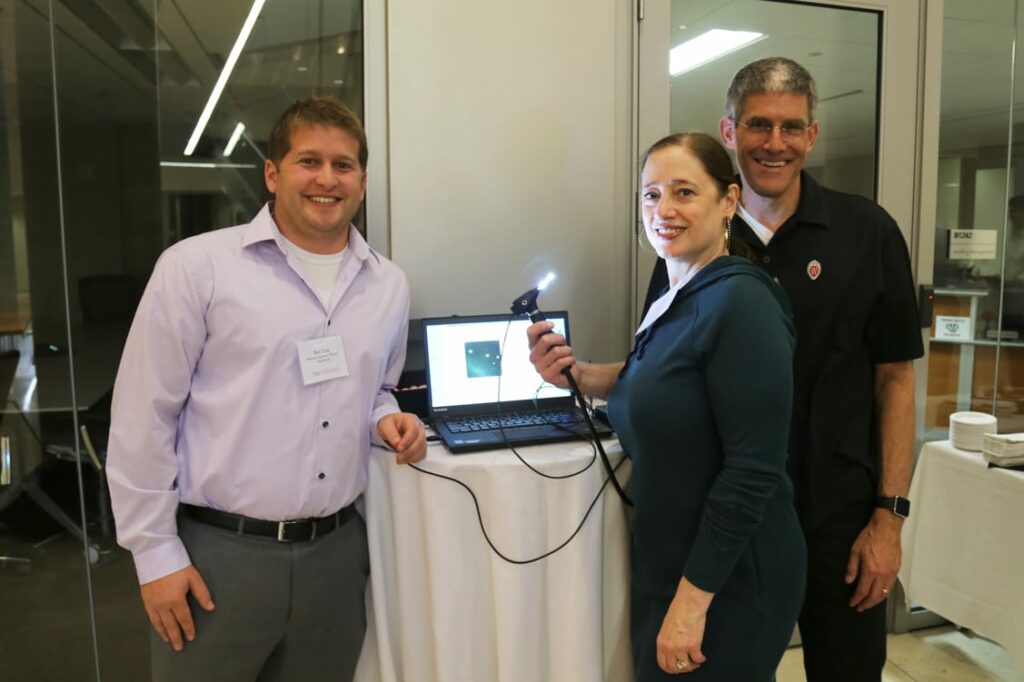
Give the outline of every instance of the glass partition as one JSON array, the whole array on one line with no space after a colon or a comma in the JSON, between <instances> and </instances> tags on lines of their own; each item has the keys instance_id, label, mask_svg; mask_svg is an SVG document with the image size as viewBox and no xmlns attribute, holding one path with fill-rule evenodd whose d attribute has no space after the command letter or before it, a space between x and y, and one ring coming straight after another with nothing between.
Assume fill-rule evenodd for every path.
<instances>
[{"instance_id":1,"label":"glass partition","mask_svg":"<svg viewBox=\"0 0 1024 682\"><path fill-rule=\"evenodd\" d=\"M149 679L149 622L143 610L131 556L117 546L104 474L111 394L122 348L138 301L158 255L172 243L198 233L248 221L269 197L262 182L267 139L273 120L294 101L313 94L332 94L363 115L362 1L358 0L122 0L54 0L52 18L46 0L0 0L0 57L6 86L0 91L0 353L1 436L0 523L0 675L5 679L94 679L135 681Z\"/></svg>"},{"instance_id":2,"label":"glass partition","mask_svg":"<svg viewBox=\"0 0 1024 682\"><path fill-rule=\"evenodd\" d=\"M5 84L0 94L0 314L0 518L0 669L5 679L90 679L96 675L88 572L99 564L103 550L89 523L95 516L97 471L79 456L76 407L66 303L68 274L62 252L65 233L54 95L54 65L51 48L52 22L47 3L0 2L0 54Z\"/></svg>"},{"instance_id":3,"label":"glass partition","mask_svg":"<svg viewBox=\"0 0 1024 682\"><path fill-rule=\"evenodd\" d=\"M925 440L946 439L949 417L952 412L970 410L996 414L1001 432L1024 432L1024 174L1018 171L1024 156L1020 133L1024 87L1020 79L1020 67L1013 73L1014 53L1019 47L1021 2L981 5L964 0L946 0L944 5L942 86L934 263L934 304L928 351L928 372L924 432Z\"/></svg>"}]
</instances>

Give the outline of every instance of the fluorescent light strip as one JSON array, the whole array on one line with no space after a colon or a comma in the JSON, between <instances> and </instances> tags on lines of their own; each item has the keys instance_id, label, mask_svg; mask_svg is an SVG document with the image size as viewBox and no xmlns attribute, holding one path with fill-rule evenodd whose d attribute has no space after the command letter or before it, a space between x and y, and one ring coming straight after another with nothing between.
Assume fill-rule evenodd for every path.
<instances>
[{"instance_id":1,"label":"fluorescent light strip","mask_svg":"<svg viewBox=\"0 0 1024 682\"><path fill-rule=\"evenodd\" d=\"M243 131L242 135L249 145L252 151L253 151L260 157L261 161L266 161L267 159L255 141L251 137L248 133Z\"/></svg>"},{"instance_id":2,"label":"fluorescent light strip","mask_svg":"<svg viewBox=\"0 0 1024 682\"><path fill-rule=\"evenodd\" d=\"M184 156L191 156L197 145L227 82L262 8L266 0L254 0L253 4L236 41L225 63L220 75L198 120L184 151Z\"/></svg>"},{"instance_id":3,"label":"fluorescent light strip","mask_svg":"<svg viewBox=\"0 0 1024 682\"><path fill-rule=\"evenodd\" d=\"M764 39L769 36L758 32L712 29L671 49L669 53L669 70L671 76L676 76L699 67L725 55Z\"/></svg>"},{"instance_id":4,"label":"fluorescent light strip","mask_svg":"<svg viewBox=\"0 0 1024 682\"><path fill-rule=\"evenodd\" d=\"M200 168L257 168L256 164L219 163L207 162L184 162L160 161L160 167L177 167Z\"/></svg>"},{"instance_id":5,"label":"fluorescent light strip","mask_svg":"<svg viewBox=\"0 0 1024 682\"><path fill-rule=\"evenodd\" d=\"M223 157L229 157L233 151L245 128L245 125L240 121L236 126L225 147L222 154Z\"/></svg>"}]
</instances>

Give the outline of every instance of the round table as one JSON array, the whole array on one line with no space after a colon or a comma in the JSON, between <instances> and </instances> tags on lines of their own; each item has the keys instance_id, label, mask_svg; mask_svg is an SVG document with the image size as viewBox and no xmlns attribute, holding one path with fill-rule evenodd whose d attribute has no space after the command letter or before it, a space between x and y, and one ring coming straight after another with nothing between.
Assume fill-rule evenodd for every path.
<instances>
[{"instance_id":1,"label":"round table","mask_svg":"<svg viewBox=\"0 0 1024 682\"><path fill-rule=\"evenodd\" d=\"M632 677L628 620L628 537L625 507L608 484L577 536L560 552L536 562L517 566L496 556L483 537L471 495L461 486L394 463L394 453L375 447L369 462L369 478L365 501L371 563L367 637L356 678L360 682L421 682L558 680L562 682L631 681ZM486 531L500 552L517 561L540 555L564 542L576 529L607 476L598 458L579 476L558 480L547 479L529 470L508 449L453 456L441 445L431 445L421 468L460 480L475 492ZM520 448L520 453L533 467L552 476L583 470L594 457L589 443L574 442ZM604 444L614 465L624 457L621 448L613 441ZM619 481L626 481L629 462L619 467Z\"/></svg>"}]
</instances>

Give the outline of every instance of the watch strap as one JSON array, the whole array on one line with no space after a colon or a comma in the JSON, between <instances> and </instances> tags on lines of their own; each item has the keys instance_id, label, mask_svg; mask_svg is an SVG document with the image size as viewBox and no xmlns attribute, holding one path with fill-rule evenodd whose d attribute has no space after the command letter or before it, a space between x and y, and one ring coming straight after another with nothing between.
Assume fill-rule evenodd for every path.
<instances>
[{"instance_id":1,"label":"watch strap","mask_svg":"<svg viewBox=\"0 0 1024 682\"><path fill-rule=\"evenodd\" d=\"M908 518L910 511L910 502L907 498L900 496L894 496L890 497L882 496L878 496L875 505L878 508L883 508L888 510L894 514L903 518Z\"/></svg>"}]
</instances>

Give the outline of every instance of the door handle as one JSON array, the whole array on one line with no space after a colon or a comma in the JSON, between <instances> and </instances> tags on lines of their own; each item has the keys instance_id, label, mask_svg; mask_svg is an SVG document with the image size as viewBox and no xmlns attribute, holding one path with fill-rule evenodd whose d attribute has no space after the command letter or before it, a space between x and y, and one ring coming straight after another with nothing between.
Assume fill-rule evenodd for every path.
<instances>
[{"instance_id":1,"label":"door handle","mask_svg":"<svg viewBox=\"0 0 1024 682\"><path fill-rule=\"evenodd\" d=\"M3 435L0 439L0 486L10 485L12 481L12 457L10 445L10 438Z\"/></svg>"}]
</instances>

